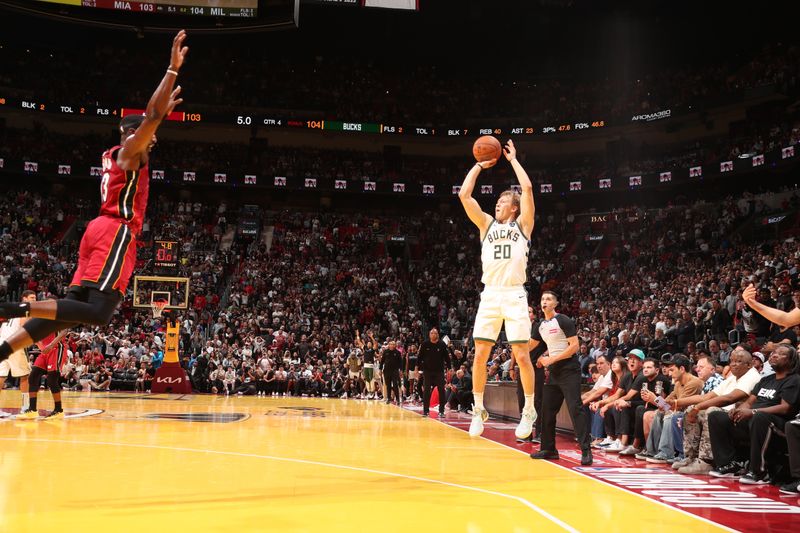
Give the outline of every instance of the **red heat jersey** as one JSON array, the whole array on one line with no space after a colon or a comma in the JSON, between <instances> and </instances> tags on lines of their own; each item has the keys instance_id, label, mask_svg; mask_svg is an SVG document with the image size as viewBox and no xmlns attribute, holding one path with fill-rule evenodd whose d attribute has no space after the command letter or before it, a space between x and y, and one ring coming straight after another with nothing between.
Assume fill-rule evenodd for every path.
<instances>
[{"instance_id":1,"label":"red heat jersey","mask_svg":"<svg viewBox=\"0 0 800 533\"><path fill-rule=\"evenodd\" d=\"M41 352L42 351L54 342L59 332L55 332L50 334L45 338L35 344ZM65 342L62 337L57 345L53 346L50 351L51 352L57 349L59 344L64 344Z\"/></svg>"},{"instance_id":2,"label":"red heat jersey","mask_svg":"<svg viewBox=\"0 0 800 533\"><path fill-rule=\"evenodd\" d=\"M49 345L55 341L58 332L50 334L44 339L36 343L41 352L37 357L33 365L48 372L56 371L60 373L67 359L67 344L64 338L60 339L48 352L44 351Z\"/></svg>"},{"instance_id":3,"label":"red heat jersey","mask_svg":"<svg viewBox=\"0 0 800 533\"><path fill-rule=\"evenodd\" d=\"M115 157L121 146L116 146L103 153L102 158L101 204L100 215L121 219L128 225L134 235L138 236L142 228L149 194L149 164L143 165L140 169L133 171L125 171L118 166Z\"/></svg>"}]
</instances>

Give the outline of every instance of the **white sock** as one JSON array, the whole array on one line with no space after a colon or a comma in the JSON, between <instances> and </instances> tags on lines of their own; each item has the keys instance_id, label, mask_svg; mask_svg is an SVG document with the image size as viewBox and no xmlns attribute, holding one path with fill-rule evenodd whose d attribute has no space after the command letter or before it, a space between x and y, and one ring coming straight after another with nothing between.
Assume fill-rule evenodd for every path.
<instances>
[{"instance_id":1,"label":"white sock","mask_svg":"<svg viewBox=\"0 0 800 533\"><path fill-rule=\"evenodd\" d=\"M485 410L483 403L483 393L475 393L473 394L474 398L474 407L477 409Z\"/></svg>"},{"instance_id":2,"label":"white sock","mask_svg":"<svg viewBox=\"0 0 800 533\"><path fill-rule=\"evenodd\" d=\"M523 412L529 412L533 410L534 408L534 395L532 394L530 395L526 395L524 396L525 400L523 408Z\"/></svg>"},{"instance_id":3,"label":"white sock","mask_svg":"<svg viewBox=\"0 0 800 533\"><path fill-rule=\"evenodd\" d=\"M28 410L30 405L30 402L29 397L30 399L29 393L22 393L22 410L23 412Z\"/></svg>"}]
</instances>

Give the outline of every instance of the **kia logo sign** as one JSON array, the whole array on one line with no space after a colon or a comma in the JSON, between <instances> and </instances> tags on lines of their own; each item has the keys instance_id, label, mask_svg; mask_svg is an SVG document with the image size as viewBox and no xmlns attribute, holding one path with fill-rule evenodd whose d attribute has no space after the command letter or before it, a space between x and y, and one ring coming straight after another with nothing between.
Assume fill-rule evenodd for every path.
<instances>
[{"instance_id":1,"label":"kia logo sign","mask_svg":"<svg viewBox=\"0 0 800 533\"><path fill-rule=\"evenodd\" d=\"M182 383L183 379L184 378L178 377L160 377L156 379L157 384L158 383L167 383L169 384Z\"/></svg>"}]
</instances>

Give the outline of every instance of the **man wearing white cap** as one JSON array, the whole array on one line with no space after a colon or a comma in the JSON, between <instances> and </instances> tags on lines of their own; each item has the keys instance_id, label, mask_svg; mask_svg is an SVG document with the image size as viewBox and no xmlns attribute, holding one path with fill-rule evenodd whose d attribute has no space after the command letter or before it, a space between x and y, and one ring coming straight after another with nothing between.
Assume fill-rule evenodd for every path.
<instances>
[{"instance_id":1,"label":"man wearing white cap","mask_svg":"<svg viewBox=\"0 0 800 533\"><path fill-rule=\"evenodd\" d=\"M775 373L764 354L761 352L753 352L755 366L763 378Z\"/></svg>"}]
</instances>

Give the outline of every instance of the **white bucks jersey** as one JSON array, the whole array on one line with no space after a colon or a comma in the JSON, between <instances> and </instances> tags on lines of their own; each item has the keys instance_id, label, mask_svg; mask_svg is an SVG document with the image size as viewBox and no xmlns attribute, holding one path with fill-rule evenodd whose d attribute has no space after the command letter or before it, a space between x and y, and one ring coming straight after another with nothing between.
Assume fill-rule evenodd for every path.
<instances>
[{"instance_id":1,"label":"white bucks jersey","mask_svg":"<svg viewBox=\"0 0 800 533\"><path fill-rule=\"evenodd\" d=\"M487 286L498 286L502 287L521 286L525 283L529 249L529 242L515 221L506 224L502 224L493 220L482 242L482 252L481 256L483 273L482 282Z\"/></svg>"},{"instance_id":2,"label":"white bucks jersey","mask_svg":"<svg viewBox=\"0 0 800 533\"><path fill-rule=\"evenodd\" d=\"M0 326L0 342L7 340L9 337L19 329L20 329L18 325L19 319L17 318L13 318L3 322Z\"/></svg>"}]
</instances>

